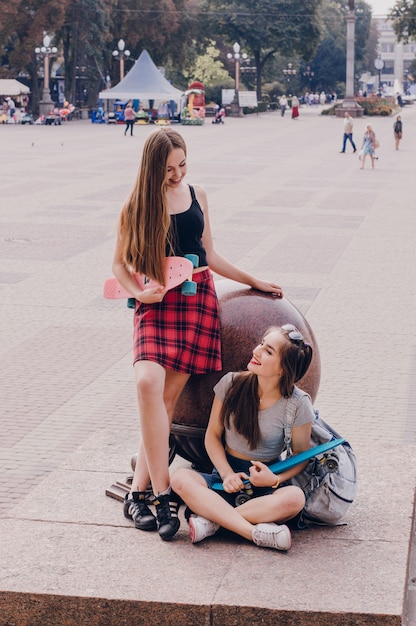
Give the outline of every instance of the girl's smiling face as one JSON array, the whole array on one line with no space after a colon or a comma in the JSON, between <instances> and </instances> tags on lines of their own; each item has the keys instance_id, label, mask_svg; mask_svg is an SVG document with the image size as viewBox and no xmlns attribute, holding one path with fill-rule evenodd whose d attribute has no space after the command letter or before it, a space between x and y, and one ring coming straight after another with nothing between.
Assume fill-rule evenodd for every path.
<instances>
[{"instance_id":1,"label":"girl's smiling face","mask_svg":"<svg viewBox=\"0 0 416 626\"><path fill-rule=\"evenodd\" d=\"M179 186L186 174L187 168L186 156L182 148L174 148L170 153L167 162L166 174L164 182L165 186L170 188L174 188Z\"/></svg>"},{"instance_id":2,"label":"girl's smiling face","mask_svg":"<svg viewBox=\"0 0 416 626\"><path fill-rule=\"evenodd\" d=\"M262 341L253 351L253 356L248 364L247 369L259 376L272 377L280 378L282 372L280 355L282 346L286 339L280 330L276 330L271 332L264 337Z\"/></svg>"}]
</instances>

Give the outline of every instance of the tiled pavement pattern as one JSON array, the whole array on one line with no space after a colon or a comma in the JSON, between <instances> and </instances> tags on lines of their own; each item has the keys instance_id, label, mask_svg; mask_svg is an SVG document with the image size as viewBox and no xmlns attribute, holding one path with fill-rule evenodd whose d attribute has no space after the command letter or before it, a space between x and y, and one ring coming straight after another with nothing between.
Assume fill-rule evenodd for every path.
<instances>
[{"instance_id":1,"label":"tiled pavement pattern","mask_svg":"<svg viewBox=\"0 0 416 626\"><path fill-rule=\"evenodd\" d=\"M375 170L360 171L356 154L339 154L343 121L320 116L316 110L302 110L298 122L271 114L228 120L224 126L180 127L189 147L189 181L199 182L208 190L216 246L227 258L256 274L278 280L287 295L306 315L319 341L322 361L322 380L317 404L323 414L353 440L373 438L386 443L416 443L415 394L416 353L415 346L416 223L413 184L415 147L414 136L416 109L404 110L404 138L399 152L393 150L392 119L374 119L374 126L382 144ZM3 514L95 431L109 425L129 426L136 416L130 364L131 313L119 302L104 301L100 295L104 278L110 275L115 222L120 208L134 181L143 142L154 127L135 127L135 137L123 137L122 126L97 126L85 121L55 127L1 126L0 269L0 363L1 379L0 510ZM354 138L359 143L366 121L355 121Z\"/></svg>"},{"instance_id":2,"label":"tiled pavement pattern","mask_svg":"<svg viewBox=\"0 0 416 626\"><path fill-rule=\"evenodd\" d=\"M208 190L213 231L218 250L241 267L279 282L290 300L300 308L311 323L321 349L322 377L317 403L322 415L359 447L372 441L386 448L386 463L400 464L400 458L388 456L389 446L405 448L416 443L415 397L415 290L416 278L414 177L416 109L404 109L404 138L399 152L393 150L392 119L372 119L381 147L375 171L361 171L355 154L340 155L343 121L319 116L318 110L302 110L298 121L272 113L240 119L227 119L225 126L180 127L189 147L189 180L201 183ZM58 471L81 444L93 447L110 428L130 433L137 419L131 365L131 313L122 302L106 302L101 295L103 279L110 275L115 223L120 208L132 185L144 139L154 128L136 127L134 138L124 137L122 127L95 126L85 121L58 127L0 127L1 150L0 155L0 515L4 518L31 490L53 472L62 477L56 493L64 493L65 471ZM356 120L354 135L359 145L366 120ZM103 454L96 454L103 471L112 472ZM13 515L5 525L17 523Z\"/></svg>"}]
</instances>

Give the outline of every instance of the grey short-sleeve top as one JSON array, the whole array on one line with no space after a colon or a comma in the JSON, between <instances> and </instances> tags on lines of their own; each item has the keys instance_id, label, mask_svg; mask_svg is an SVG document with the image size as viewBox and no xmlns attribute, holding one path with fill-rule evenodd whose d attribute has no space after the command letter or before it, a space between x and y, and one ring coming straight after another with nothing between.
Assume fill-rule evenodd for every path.
<instances>
[{"instance_id":1,"label":"grey short-sleeve top","mask_svg":"<svg viewBox=\"0 0 416 626\"><path fill-rule=\"evenodd\" d=\"M282 397L266 410L259 410L259 424L261 436L260 442L256 449L251 450L246 439L233 429L233 414L230 419L230 429L225 428L225 441L228 446L237 452L254 460L269 462L277 459L284 450L284 425L286 421L286 410L288 399ZM313 421L315 417L311 398L308 394L295 386L292 396L298 399L296 412L293 424L294 428ZM220 379L214 388L215 395L223 402L227 391L236 373L230 372Z\"/></svg>"}]
</instances>

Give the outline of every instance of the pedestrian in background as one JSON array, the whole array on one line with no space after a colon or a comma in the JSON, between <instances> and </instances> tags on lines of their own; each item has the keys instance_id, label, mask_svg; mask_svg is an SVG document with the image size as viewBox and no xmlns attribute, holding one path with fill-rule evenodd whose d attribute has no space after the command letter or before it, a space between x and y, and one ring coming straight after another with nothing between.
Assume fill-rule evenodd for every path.
<instances>
[{"instance_id":1,"label":"pedestrian in background","mask_svg":"<svg viewBox=\"0 0 416 626\"><path fill-rule=\"evenodd\" d=\"M286 97L287 96L283 94L279 100L279 105L281 113L281 117L284 117L286 108L287 108L288 102Z\"/></svg>"},{"instance_id":2,"label":"pedestrian in background","mask_svg":"<svg viewBox=\"0 0 416 626\"><path fill-rule=\"evenodd\" d=\"M361 158L362 164L360 169L364 169L365 160L367 155L370 155L372 169L374 169L375 155L375 150L379 145L376 139L375 134L370 124L367 124L363 139L362 148L362 154Z\"/></svg>"},{"instance_id":3,"label":"pedestrian in background","mask_svg":"<svg viewBox=\"0 0 416 626\"><path fill-rule=\"evenodd\" d=\"M403 128L403 124L401 118L401 116L397 116L397 118L394 124L394 131L395 145L395 149L398 150L399 148L399 144L402 137Z\"/></svg>"},{"instance_id":4,"label":"pedestrian in background","mask_svg":"<svg viewBox=\"0 0 416 626\"><path fill-rule=\"evenodd\" d=\"M124 120L126 124L126 129L125 127L124 135L126 135L130 127L130 135L133 136L133 129L136 118L134 109L133 109L131 101L129 101L126 106L124 110Z\"/></svg>"},{"instance_id":5,"label":"pedestrian in background","mask_svg":"<svg viewBox=\"0 0 416 626\"><path fill-rule=\"evenodd\" d=\"M299 116L299 101L297 97L293 95L292 100L292 119L297 119Z\"/></svg>"},{"instance_id":6,"label":"pedestrian in background","mask_svg":"<svg viewBox=\"0 0 416 626\"><path fill-rule=\"evenodd\" d=\"M8 113L11 120L14 120L15 112L15 103L11 97L8 97L7 99L8 109Z\"/></svg>"},{"instance_id":7,"label":"pedestrian in background","mask_svg":"<svg viewBox=\"0 0 416 626\"><path fill-rule=\"evenodd\" d=\"M344 116L344 127L343 144L342 148L341 153L346 153L346 146L348 139L353 147L353 153L357 152L356 151L356 146L353 140L353 122L350 113L346 112Z\"/></svg>"}]
</instances>

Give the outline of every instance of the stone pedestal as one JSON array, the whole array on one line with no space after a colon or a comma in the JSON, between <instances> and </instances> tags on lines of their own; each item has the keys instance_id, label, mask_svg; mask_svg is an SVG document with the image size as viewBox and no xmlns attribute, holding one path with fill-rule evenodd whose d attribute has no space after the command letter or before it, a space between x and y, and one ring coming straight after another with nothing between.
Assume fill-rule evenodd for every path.
<instances>
[{"instance_id":1,"label":"stone pedestal","mask_svg":"<svg viewBox=\"0 0 416 626\"><path fill-rule=\"evenodd\" d=\"M230 116L233 117L242 117L244 116L243 109L239 104L239 100L238 91L236 90L234 98L230 105L231 111Z\"/></svg>"},{"instance_id":2,"label":"stone pedestal","mask_svg":"<svg viewBox=\"0 0 416 626\"><path fill-rule=\"evenodd\" d=\"M335 109L335 113L336 117L344 117L347 111L353 118L358 118L363 117L364 109L356 102L354 98L345 98L343 102L340 106Z\"/></svg>"},{"instance_id":3,"label":"stone pedestal","mask_svg":"<svg viewBox=\"0 0 416 626\"><path fill-rule=\"evenodd\" d=\"M55 108L55 104L51 98L49 88L45 89L43 89L42 95L42 99L39 103L39 114L45 116L52 112Z\"/></svg>"},{"instance_id":4,"label":"stone pedestal","mask_svg":"<svg viewBox=\"0 0 416 626\"><path fill-rule=\"evenodd\" d=\"M260 342L265 331L271 326L280 326L286 323L293 323L302 333L305 339L313 348L313 358L307 374L297 384L315 399L318 391L320 380L320 356L313 332L305 318L291 302L285 298L280 300L268 294L244 287L232 281L220 280L216 284L220 304L223 356L223 371L201 375L195 375L190 378L176 406L171 433L171 458L177 453L194 464L197 469L211 471L211 465L204 448L203 439L208 422L214 394L213 387L224 374L230 371L245 370L252 354L252 350Z\"/></svg>"},{"instance_id":5,"label":"stone pedestal","mask_svg":"<svg viewBox=\"0 0 416 626\"><path fill-rule=\"evenodd\" d=\"M346 96L341 106L336 108L336 117L344 117L346 112L347 112L354 118L363 116L363 110L354 98L354 72L355 50L355 16L354 3L352 3L350 7L350 11L346 18L347 24L346 58Z\"/></svg>"}]
</instances>

